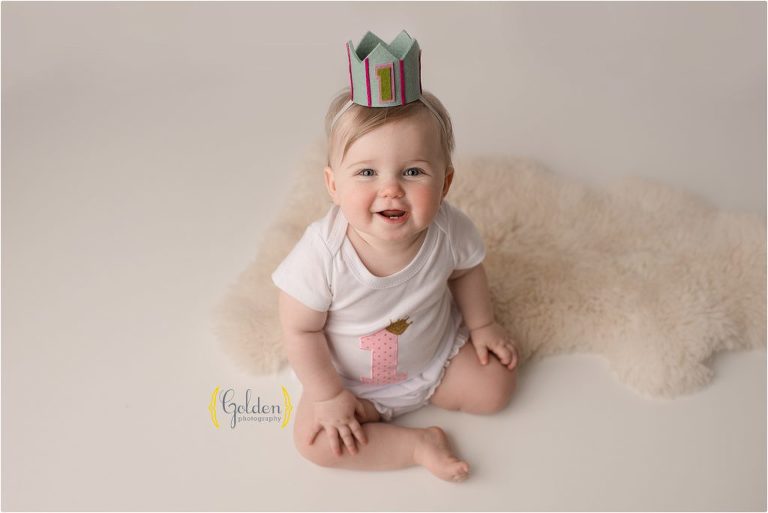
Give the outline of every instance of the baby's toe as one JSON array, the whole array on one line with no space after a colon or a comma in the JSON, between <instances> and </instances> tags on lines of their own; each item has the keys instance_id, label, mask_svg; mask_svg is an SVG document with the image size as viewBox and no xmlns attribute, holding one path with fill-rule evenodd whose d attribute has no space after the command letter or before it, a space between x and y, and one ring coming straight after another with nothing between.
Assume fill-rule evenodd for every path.
<instances>
[{"instance_id":1,"label":"baby's toe","mask_svg":"<svg viewBox=\"0 0 768 513\"><path fill-rule=\"evenodd\" d=\"M469 466L466 462L461 462L457 468L455 473L453 477L453 480L458 482L467 479L469 472Z\"/></svg>"}]
</instances>

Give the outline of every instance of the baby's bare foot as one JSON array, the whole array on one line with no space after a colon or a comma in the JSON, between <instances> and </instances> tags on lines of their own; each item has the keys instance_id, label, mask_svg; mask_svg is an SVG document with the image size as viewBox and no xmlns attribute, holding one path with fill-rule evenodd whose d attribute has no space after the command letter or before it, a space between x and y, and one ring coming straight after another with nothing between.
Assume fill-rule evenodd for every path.
<instances>
[{"instance_id":1,"label":"baby's bare foot","mask_svg":"<svg viewBox=\"0 0 768 513\"><path fill-rule=\"evenodd\" d=\"M432 426L424 430L420 444L415 448L414 455L415 462L425 467L435 475L440 478L449 481L463 481L468 477L469 467L467 463L456 458L450 447L446 434L442 429L436 426Z\"/></svg>"}]
</instances>

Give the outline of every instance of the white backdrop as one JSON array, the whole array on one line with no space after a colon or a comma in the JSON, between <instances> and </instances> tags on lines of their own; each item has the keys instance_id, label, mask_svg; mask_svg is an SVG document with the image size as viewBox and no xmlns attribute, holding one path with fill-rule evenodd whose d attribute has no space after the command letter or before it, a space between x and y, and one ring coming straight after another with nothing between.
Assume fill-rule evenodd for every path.
<instances>
[{"instance_id":1,"label":"white backdrop","mask_svg":"<svg viewBox=\"0 0 768 513\"><path fill-rule=\"evenodd\" d=\"M765 509L765 351L720 357L715 384L704 392L669 403L643 401L615 383L600 360L574 356L554 357L523 370L519 395L509 412L494 418L474 418L431 409L418 412L405 423L444 425L477 472L460 487L439 482L419 468L377 475L314 468L294 452L289 432L256 425L225 431L213 429L205 408L215 385L267 392L284 382L298 400L299 388L283 376L252 377L237 369L216 347L209 320L210 308L258 250L260 234L284 199L292 172L311 142L322 136L322 119L331 96L347 83L345 40L357 42L369 28L386 40L405 28L423 47L423 84L447 105L455 125L458 153L503 153L533 157L557 173L596 183L628 175L641 175L701 194L722 207L766 213L766 28L764 3L97 3L2 3L2 465L2 509L761 509ZM380 486L399 487L399 495L381 494Z\"/></svg>"}]
</instances>

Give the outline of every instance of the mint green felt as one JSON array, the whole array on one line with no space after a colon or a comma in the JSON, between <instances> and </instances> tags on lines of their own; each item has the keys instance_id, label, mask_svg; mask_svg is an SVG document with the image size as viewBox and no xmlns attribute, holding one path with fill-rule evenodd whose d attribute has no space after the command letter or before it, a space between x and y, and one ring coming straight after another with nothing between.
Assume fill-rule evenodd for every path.
<instances>
[{"instance_id":1,"label":"mint green felt","mask_svg":"<svg viewBox=\"0 0 768 513\"><path fill-rule=\"evenodd\" d=\"M355 49L352 40L348 42L353 90L352 102L368 107L368 92L366 82L366 74L365 59L368 58L368 71L370 83L371 99L371 107L388 107L402 104L402 79L399 61L404 60L405 82L405 103L409 103L418 99L421 92L419 82L420 78L419 59L420 49L417 41L403 29L391 43L387 43L373 33L368 31ZM376 71L376 66L393 63L394 85L391 96L386 94L390 86L386 84L380 84L380 76ZM393 97L393 101L387 102L380 101L380 87L383 87L384 98Z\"/></svg>"}]
</instances>

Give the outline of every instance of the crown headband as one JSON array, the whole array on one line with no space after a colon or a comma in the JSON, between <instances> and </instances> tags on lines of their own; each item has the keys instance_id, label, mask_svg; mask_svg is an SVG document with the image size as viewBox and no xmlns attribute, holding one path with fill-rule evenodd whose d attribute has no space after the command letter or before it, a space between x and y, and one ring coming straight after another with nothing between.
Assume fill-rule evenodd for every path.
<instances>
[{"instance_id":1,"label":"crown headband","mask_svg":"<svg viewBox=\"0 0 768 513\"><path fill-rule=\"evenodd\" d=\"M366 107L391 107L405 104L420 100L436 117L445 132L446 127L436 110L422 95L421 72L421 50L417 42L403 29L389 45L369 30L355 49L351 40L346 43L350 88L350 99L339 111L332 120L331 128L336 122L353 103Z\"/></svg>"},{"instance_id":2,"label":"crown headband","mask_svg":"<svg viewBox=\"0 0 768 513\"><path fill-rule=\"evenodd\" d=\"M346 43L346 47L349 67L350 89L350 100L357 104L369 107L389 107L409 103L418 99L421 94L420 59L421 51L417 41L404 30L388 45L369 30L355 49L351 40Z\"/></svg>"}]
</instances>

